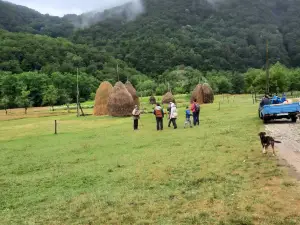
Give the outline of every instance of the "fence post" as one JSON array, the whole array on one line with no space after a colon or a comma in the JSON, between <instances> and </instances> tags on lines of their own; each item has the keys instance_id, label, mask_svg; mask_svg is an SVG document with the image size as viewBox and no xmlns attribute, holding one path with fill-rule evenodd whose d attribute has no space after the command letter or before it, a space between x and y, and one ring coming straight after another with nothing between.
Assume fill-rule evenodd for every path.
<instances>
[{"instance_id":1,"label":"fence post","mask_svg":"<svg viewBox=\"0 0 300 225\"><path fill-rule=\"evenodd\" d=\"M57 134L57 120L55 120L55 134Z\"/></svg>"},{"instance_id":2,"label":"fence post","mask_svg":"<svg viewBox=\"0 0 300 225\"><path fill-rule=\"evenodd\" d=\"M220 111L221 102L220 100L219 103L219 109Z\"/></svg>"}]
</instances>

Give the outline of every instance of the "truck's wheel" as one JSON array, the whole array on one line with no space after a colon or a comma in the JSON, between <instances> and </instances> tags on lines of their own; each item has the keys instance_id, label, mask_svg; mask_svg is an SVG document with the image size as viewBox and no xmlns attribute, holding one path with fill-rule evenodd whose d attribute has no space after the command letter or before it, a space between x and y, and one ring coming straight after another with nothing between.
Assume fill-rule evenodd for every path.
<instances>
[{"instance_id":1,"label":"truck's wheel","mask_svg":"<svg viewBox=\"0 0 300 225\"><path fill-rule=\"evenodd\" d=\"M297 122L297 118L298 117L294 116L291 118L292 122L295 122L293 123Z\"/></svg>"},{"instance_id":2,"label":"truck's wheel","mask_svg":"<svg viewBox=\"0 0 300 225\"><path fill-rule=\"evenodd\" d=\"M269 120L264 118L263 120L264 124L266 124L270 121Z\"/></svg>"}]
</instances>

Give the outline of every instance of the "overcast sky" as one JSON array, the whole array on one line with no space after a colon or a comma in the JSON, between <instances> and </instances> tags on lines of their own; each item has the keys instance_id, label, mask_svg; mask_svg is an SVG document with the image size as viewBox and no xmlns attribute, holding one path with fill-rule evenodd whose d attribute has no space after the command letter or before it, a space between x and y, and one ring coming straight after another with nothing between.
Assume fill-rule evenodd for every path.
<instances>
[{"instance_id":1,"label":"overcast sky","mask_svg":"<svg viewBox=\"0 0 300 225\"><path fill-rule=\"evenodd\" d=\"M102 10L122 4L131 1L129 0L7 0L10 2L20 5L26 6L30 8L34 9L44 14L49 13L47 14L58 16L62 16L66 14L73 14L71 13L80 14L88 11L97 10L102 11Z\"/></svg>"}]
</instances>

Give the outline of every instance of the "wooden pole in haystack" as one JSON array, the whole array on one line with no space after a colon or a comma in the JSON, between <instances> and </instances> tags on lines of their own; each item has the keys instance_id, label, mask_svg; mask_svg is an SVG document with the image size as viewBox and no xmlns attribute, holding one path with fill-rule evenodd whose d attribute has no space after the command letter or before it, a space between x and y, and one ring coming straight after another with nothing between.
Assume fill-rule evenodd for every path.
<instances>
[{"instance_id":1,"label":"wooden pole in haystack","mask_svg":"<svg viewBox=\"0 0 300 225\"><path fill-rule=\"evenodd\" d=\"M118 81L120 81L119 76L119 62L117 60L117 75Z\"/></svg>"},{"instance_id":2,"label":"wooden pole in haystack","mask_svg":"<svg viewBox=\"0 0 300 225\"><path fill-rule=\"evenodd\" d=\"M269 43L268 45L268 39L266 42L266 94L269 94L269 54L268 56L269 52L268 47Z\"/></svg>"}]
</instances>

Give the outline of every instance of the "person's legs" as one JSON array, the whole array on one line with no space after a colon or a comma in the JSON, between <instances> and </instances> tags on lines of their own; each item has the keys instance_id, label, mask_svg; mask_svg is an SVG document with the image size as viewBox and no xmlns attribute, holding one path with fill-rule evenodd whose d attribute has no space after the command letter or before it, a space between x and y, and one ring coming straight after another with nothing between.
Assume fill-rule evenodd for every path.
<instances>
[{"instance_id":1,"label":"person's legs","mask_svg":"<svg viewBox=\"0 0 300 225\"><path fill-rule=\"evenodd\" d=\"M157 130L159 130L159 123L160 125L159 119L161 118L156 118Z\"/></svg>"},{"instance_id":2,"label":"person's legs","mask_svg":"<svg viewBox=\"0 0 300 225\"><path fill-rule=\"evenodd\" d=\"M194 126L196 126L197 120L197 116L196 112L193 112L193 122Z\"/></svg>"},{"instance_id":3,"label":"person's legs","mask_svg":"<svg viewBox=\"0 0 300 225\"><path fill-rule=\"evenodd\" d=\"M197 112L197 125L200 125L200 112Z\"/></svg>"},{"instance_id":4,"label":"person's legs","mask_svg":"<svg viewBox=\"0 0 300 225\"><path fill-rule=\"evenodd\" d=\"M176 118L172 118L172 122L175 130L176 128L177 130Z\"/></svg>"},{"instance_id":5,"label":"person's legs","mask_svg":"<svg viewBox=\"0 0 300 225\"><path fill-rule=\"evenodd\" d=\"M171 125L171 121L172 123L171 118L169 118L168 125L169 128Z\"/></svg>"},{"instance_id":6,"label":"person's legs","mask_svg":"<svg viewBox=\"0 0 300 225\"><path fill-rule=\"evenodd\" d=\"M192 128L192 124L190 118L188 118L188 121L191 128Z\"/></svg>"},{"instance_id":7,"label":"person's legs","mask_svg":"<svg viewBox=\"0 0 300 225\"><path fill-rule=\"evenodd\" d=\"M163 130L163 118L159 118L161 119L161 130Z\"/></svg>"},{"instance_id":8,"label":"person's legs","mask_svg":"<svg viewBox=\"0 0 300 225\"><path fill-rule=\"evenodd\" d=\"M134 120L134 130L137 130L138 128L138 120Z\"/></svg>"}]
</instances>

